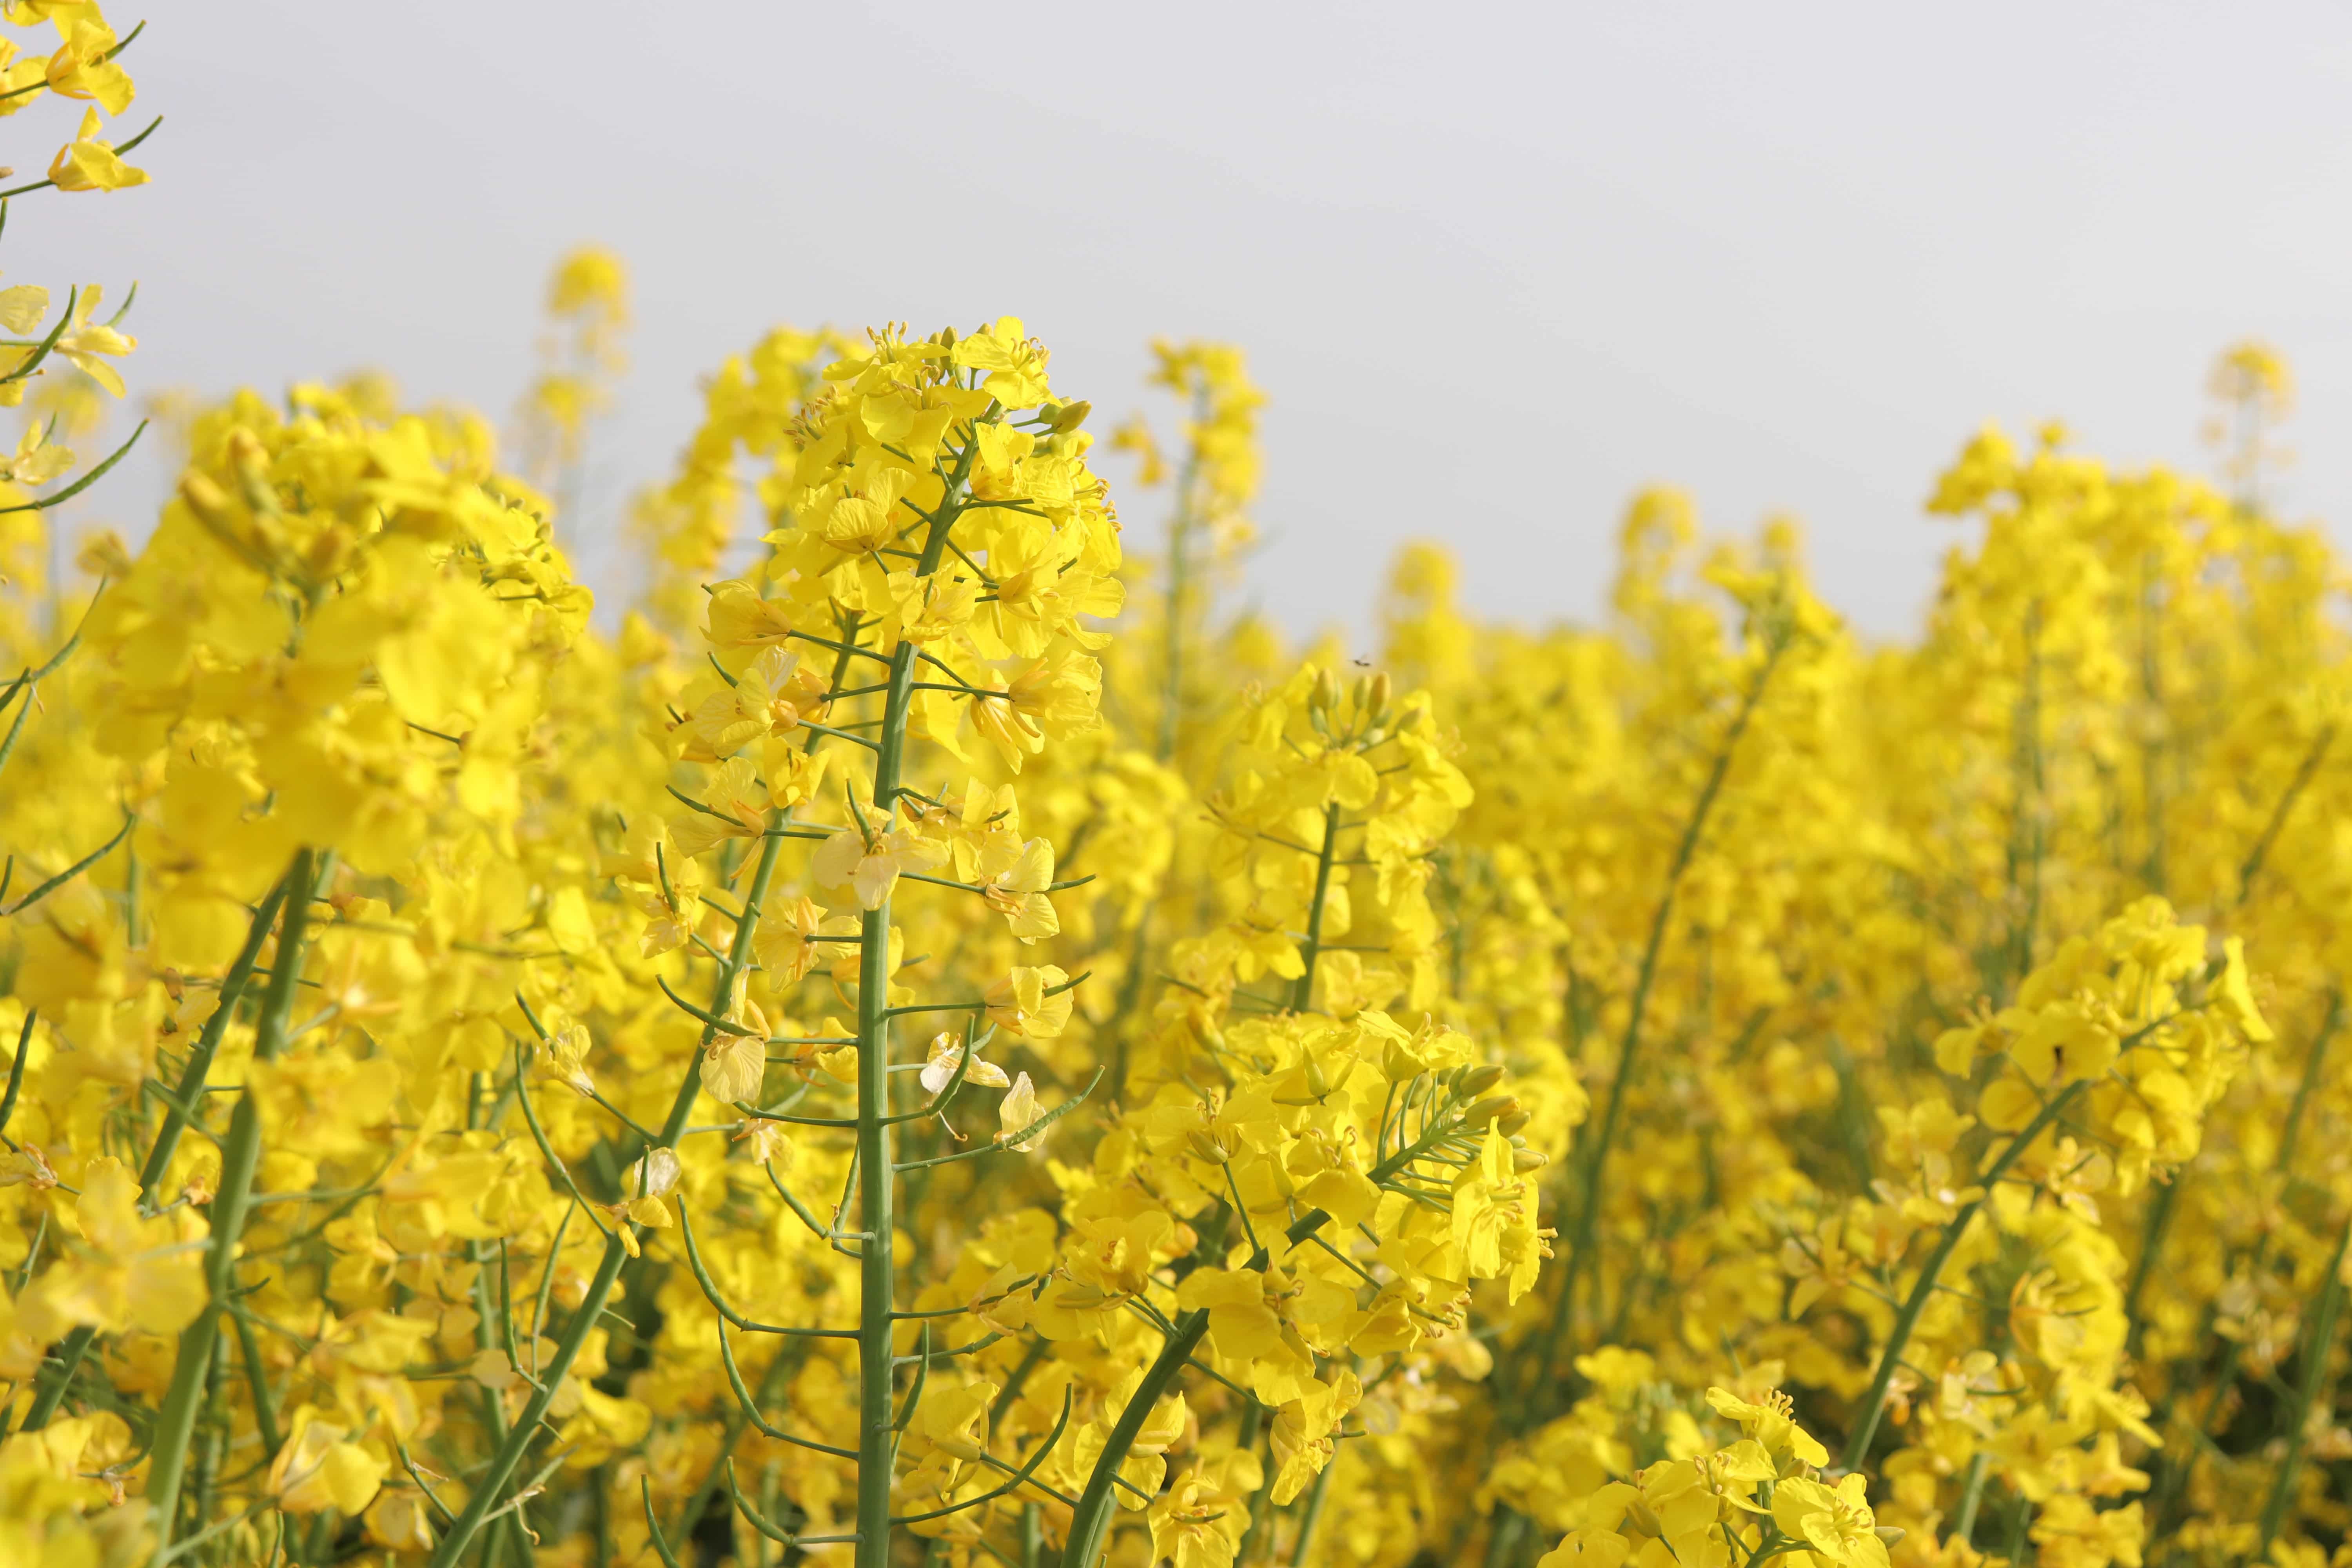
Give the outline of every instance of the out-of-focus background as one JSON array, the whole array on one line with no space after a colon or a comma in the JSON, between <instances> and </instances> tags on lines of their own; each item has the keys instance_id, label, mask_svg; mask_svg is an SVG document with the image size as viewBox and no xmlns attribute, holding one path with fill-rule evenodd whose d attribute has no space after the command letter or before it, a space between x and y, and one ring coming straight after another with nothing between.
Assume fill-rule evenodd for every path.
<instances>
[{"instance_id":1,"label":"out-of-focus background","mask_svg":"<svg viewBox=\"0 0 2352 1568\"><path fill-rule=\"evenodd\" d=\"M2297 366L2296 459L2270 498L2290 514L2352 518L2352 13L2338 5L1533 4L855 5L484 0L460 6L157 0L111 7L117 25L152 24L124 60L163 127L136 155L155 184L20 215L0 256L11 281L127 283L94 258L139 258L133 391L178 384L210 393L382 366L413 399L450 397L505 416L530 377L548 265L576 241L613 245L635 274L631 378L589 441L582 528L613 532L634 487L657 479L697 416L696 377L775 322L964 324L1014 312L1054 347L1056 387L1117 417L1139 403L1151 334L1238 342L1272 397L1253 596L1295 628L1360 617L1395 542L1438 534L1458 550L1473 605L1533 621L1596 606L1622 503L1647 480L1685 485L1719 530L1785 510L1806 521L1822 592L1869 631L1911 625L1948 527L1921 516L1931 478L1976 426L2065 417L2084 446L2120 460L2198 463L2204 369L2225 342L2259 334ZM164 477L112 485L91 514L136 532ZM1139 501L1127 521L1148 547L1158 512Z\"/></svg>"}]
</instances>

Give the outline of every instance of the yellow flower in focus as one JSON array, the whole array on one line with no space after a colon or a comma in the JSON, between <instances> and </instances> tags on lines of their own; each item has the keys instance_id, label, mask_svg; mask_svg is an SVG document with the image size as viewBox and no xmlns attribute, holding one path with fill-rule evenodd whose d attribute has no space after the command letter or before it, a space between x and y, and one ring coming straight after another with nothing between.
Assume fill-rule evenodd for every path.
<instances>
[{"instance_id":1,"label":"yellow flower in focus","mask_svg":"<svg viewBox=\"0 0 2352 1568\"><path fill-rule=\"evenodd\" d=\"M102 123L97 109L86 110L74 139L60 150L47 170L47 177L60 191L113 191L147 184L149 177L145 171L122 163L112 143L97 136ZM119 395L122 395L120 386L110 386Z\"/></svg>"}]
</instances>

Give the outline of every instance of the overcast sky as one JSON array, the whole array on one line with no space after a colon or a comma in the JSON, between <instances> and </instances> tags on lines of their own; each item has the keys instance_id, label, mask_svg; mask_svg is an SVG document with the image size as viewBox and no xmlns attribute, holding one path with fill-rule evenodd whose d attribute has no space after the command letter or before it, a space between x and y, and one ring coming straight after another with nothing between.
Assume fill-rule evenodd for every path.
<instances>
[{"instance_id":1,"label":"overcast sky","mask_svg":"<svg viewBox=\"0 0 2352 1568\"><path fill-rule=\"evenodd\" d=\"M149 30L125 59L163 129L134 157L156 182L139 191L18 202L4 258L9 281L141 280L135 386L264 387L375 364L417 398L454 397L504 414L528 376L546 267L572 242L611 243L635 273L635 372L593 457L604 509L662 470L695 416L697 375L775 322L966 324L1012 311L1054 346L1055 387L1117 416L1139 403L1148 338L1204 334L1242 343L1272 399L1255 596L1295 626L1360 617L1393 545L1416 535L1454 543L1475 605L1530 622L1593 611L1623 500L1655 479L1688 487L1713 529L1744 529L1774 510L1805 520L1824 593L1867 629L1913 625L1949 529L1920 512L1934 473L1979 423L2066 418L2085 447L2124 460L2198 463L2203 371L2224 342L2259 333L2288 352L2302 384L2288 510L2351 521L2352 12L2324 5L1446 5L788 4L472 0L462 5L148 0ZM18 167L46 163L65 105L8 121ZM1136 500L1129 528L1156 538L1158 509ZM152 475L106 503L127 512Z\"/></svg>"}]
</instances>

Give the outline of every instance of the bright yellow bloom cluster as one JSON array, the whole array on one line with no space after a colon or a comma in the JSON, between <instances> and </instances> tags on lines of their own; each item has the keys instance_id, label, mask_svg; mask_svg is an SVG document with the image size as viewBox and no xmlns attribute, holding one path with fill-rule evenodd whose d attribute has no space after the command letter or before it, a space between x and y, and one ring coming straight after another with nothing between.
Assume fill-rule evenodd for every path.
<instances>
[{"instance_id":1,"label":"bright yellow bloom cluster","mask_svg":"<svg viewBox=\"0 0 2352 1568\"><path fill-rule=\"evenodd\" d=\"M1170 456L1136 423L1114 440L1171 488L1163 550L1132 552L1088 426L1024 326L772 334L717 374L676 475L638 500L639 592L601 627L556 531L626 312L620 263L586 250L557 269L550 366L518 479L472 416L402 414L374 382L235 396L191 420L187 468L142 549L92 545L78 588L37 574L71 458L30 424L0 489L0 1560L68 1568L142 1563L1152 1564L1925 1568L2314 1567L2342 1552L2352 1093L2329 1058L2351 954L2332 916L2352 894L2338 568L2321 539L2262 510L2284 366L2244 347L2221 374L2236 496L1983 433L1937 485L1933 508L1969 525L1918 640L1866 646L1810 594L1793 526L1704 549L1687 502L1659 491L1630 509L1605 624L1534 632L1466 619L1438 550L1398 562L1377 665L1220 615L1216 590L1248 541L1261 396L1227 345L1160 346L1154 384L1191 403ZM63 42L2 87L126 104L117 41L89 5L15 5ZM97 321L92 288L49 326L47 295L5 293L18 393L57 356L103 381L130 342ZM87 129L58 186L95 189L108 166Z\"/></svg>"}]
</instances>

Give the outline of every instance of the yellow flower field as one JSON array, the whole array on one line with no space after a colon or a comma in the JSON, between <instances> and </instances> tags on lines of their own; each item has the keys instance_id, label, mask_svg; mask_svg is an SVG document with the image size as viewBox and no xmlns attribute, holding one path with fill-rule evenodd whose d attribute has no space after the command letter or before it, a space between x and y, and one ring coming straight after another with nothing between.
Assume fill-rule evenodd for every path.
<instances>
[{"instance_id":1,"label":"yellow flower field","mask_svg":"<svg viewBox=\"0 0 2352 1568\"><path fill-rule=\"evenodd\" d=\"M1262 398L1233 345L1160 343L1149 419L1097 414L1133 389L1062 385L1022 321L767 333L712 372L692 442L634 509L626 603L574 579L566 515L629 315L619 258L586 250L556 270L549 350L511 468L481 417L400 407L378 380L240 393L185 416L185 469L145 542L51 538L55 512L121 456L68 448L73 399L121 395L131 339L96 286L0 289L0 403L28 413L0 483L0 1564L756 1564L1821 1568L2318 1568L2352 1562L2352 1423L2341 1373L2352 1204L2352 1077L2343 1069L2352 811L2344 563L2260 499L2286 369L2250 344L2217 371L2225 478L2112 470L2049 431L1971 437L1931 491L1956 540L1917 636L1874 645L1811 595L1794 529L1709 543L1675 493L1634 500L1597 627L1496 626L1463 609L1441 545L1395 562L1370 661L1229 609L1253 531ZM17 221L72 222L44 202L139 185L123 37L87 0L11 0L0 102L66 139ZM1139 475L1117 495L1092 466L1103 434Z\"/></svg>"}]
</instances>

